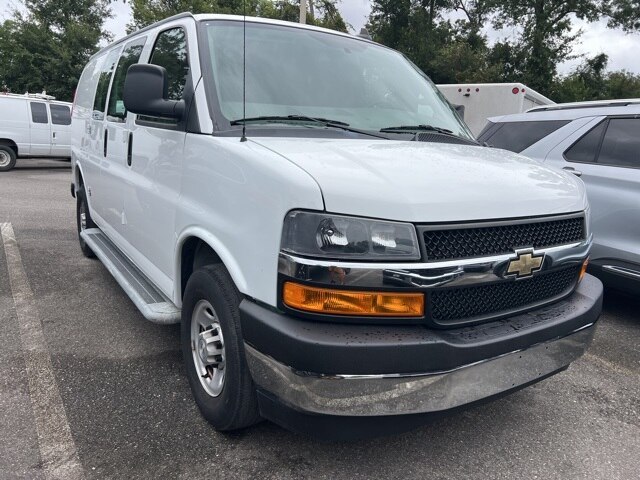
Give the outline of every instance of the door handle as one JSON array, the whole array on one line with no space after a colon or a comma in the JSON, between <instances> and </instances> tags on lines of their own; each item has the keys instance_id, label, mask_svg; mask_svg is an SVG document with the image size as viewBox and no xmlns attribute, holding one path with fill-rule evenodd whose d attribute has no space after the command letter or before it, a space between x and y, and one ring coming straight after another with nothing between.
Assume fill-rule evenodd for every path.
<instances>
[{"instance_id":1,"label":"door handle","mask_svg":"<svg viewBox=\"0 0 640 480\"><path fill-rule=\"evenodd\" d=\"M56 137L56 132L52 132L52 136L54 140Z\"/></svg>"},{"instance_id":2,"label":"door handle","mask_svg":"<svg viewBox=\"0 0 640 480\"><path fill-rule=\"evenodd\" d=\"M583 176L582 175L582 172L575 169L576 168L570 167L563 167L563 170L567 171L579 177Z\"/></svg>"},{"instance_id":3,"label":"door handle","mask_svg":"<svg viewBox=\"0 0 640 480\"><path fill-rule=\"evenodd\" d=\"M128 138L127 157L127 162L128 166L132 166L132 151L133 137L133 133L129 132Z\"/></svg>"},{"instance_id":4,"label":"door handle","mask_svg":"<svg viewBox=\"0 0 640 480\"><path fill-rule=\"evenodd\" d=\"M107 155L107 149L108 133L108 129L105 128L104 133L104 141L103 152L105 159Z\"/></svg>"}]
</instances>

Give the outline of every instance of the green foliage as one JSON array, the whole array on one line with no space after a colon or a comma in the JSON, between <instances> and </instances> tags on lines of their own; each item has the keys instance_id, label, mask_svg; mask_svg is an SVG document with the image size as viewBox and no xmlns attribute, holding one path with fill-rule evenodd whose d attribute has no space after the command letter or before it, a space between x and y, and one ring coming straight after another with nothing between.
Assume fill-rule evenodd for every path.
<instances>
[{"instance_id":1,"label":"green foliage","mask_svg":"<svg viewBox=\"0 0 640 480\"><path fill-rule=\"evenodd\" d=\"M574 18L595 21L607 14L611 16L610 26L620 26L628 30L640 30L640 0L383 0L373 0L368 27L375 40L403 52L437 83L516 82L521 82L542 93L559 101L578 101L592 99L639 96L639 76L622 71L606 73L607 55L600 55L585 61L576 71L565 77L558 77L557 65L575 57L571 50L582 32L571 29ZM499 41L490 46L481 29L488 23L498 30L507 26L514 34L511 39ZM455 11L464 18L453 23L449 20Z\"/></svg>"},{"instance_id":2,"label":"green foliage","mask_svg":"<svg viewBox=\"0 0 640 480\"><path fill-rule=\"evenodd\" d=\"M437 83L456 83L490 81L495 81L500 75L500 64L489 64L489 49L486 37L479 32L487 14L486 5L483 1L418 0L374 0L368 28L375 40L402 52L424 71ZM456 9L462 11L467 16L467 20L452 23L443 18L443 14Z\"/></svg>"},{"instance_id":3,"label":"green foliage","mask_svg":"<svg viewBox=\"0 0 640 480\"><path fill-rule=\"evenodd\" d=\"M588 100L600 100L624 98L640 98L640 76L624 71L605 72L608 60L606 54L601 54L586 60L570 74L557 80L554 84L553 98L559 102L572 102Z\"/></svg>"},{"instance_id":4,"label":"green foliage","mask_svg":"<svg viewBox=\"0 0 640 480\"><path fill-rule=\"evenodd\" d=\"M109 17L108 5L106 1L82 0L25 0L26 13L15 11L12 18L0 24L0 86L6 87L16 93L32 92L38 93L44 90L62 100L71 100L79 77L90 55L95 51L100 40L109 38L102 26L105 18Z\"/></svg>"},{"instance_id":5,"label":"green foliage","mask_svg":"<svg viewBox=\"0 0 640 480\"><path fill-rule=\"evenodd\" d=\"M298 0L246 0L246 7L243 0L131 0L132 16L132 23L128 25L128 30L133 31L179 13L188 11L195 14L202 13L236 14L241 15L246 12L247 16L256 16L298 22L300 5ZM342 31L347 31L347 26L337 7L338 0L316 0L312 2L308 0L311 10L307 20L309 24L315 25Z\"/></svg>"},{"instance_id":6,"label":"green foliage","mask_svg":"<svg viewBox=\"0 0 640 480\"><path fill-rule=\"evenodd\" d=\"M556 75L556 66L571 57L573 43L581 34L571 32L573 18L595 21L603 14L605 7L603 0L500 0L492 2L495 15L493 23L496 28L509 27L520 27L522 32L513 47L528 52L521 59L522 82L544 94L549 94L551 85Z\"/></svg>"},{"instance_id":7,"label":"green foliage","mask_svg":"<svg viewBox=\"0 0 640 480\"><path fill-rule=\"evenodd\" d=\"M612 0L609 6L608 13L610 17L610 26L617 27L621 27L627 31L640 31L640 0Z\"/></svg>"}]
</instances>

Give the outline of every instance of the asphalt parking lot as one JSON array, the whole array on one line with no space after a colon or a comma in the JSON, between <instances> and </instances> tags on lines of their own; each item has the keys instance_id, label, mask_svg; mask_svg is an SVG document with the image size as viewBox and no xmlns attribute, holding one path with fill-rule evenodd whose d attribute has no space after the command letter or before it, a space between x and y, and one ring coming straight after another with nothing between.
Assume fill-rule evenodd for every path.
<instances>
[{"instance_id":1,"label":"asphalt parking lot","mask_svg":"<svg viewBox=\"0 0 640 480\"><path fill-rule=\"evenodd\" d=\"M70 172L69 163L49 161L19 161L16 170L0 174L0 215L5 246L0 249L0 478L208 478L454 478L627 479L640 478L640 300L606 291L605 310L590 352L565 372L502 399L441 420L408 433L352 443L326 443L295 435L267 422L232 436L217 433L202 418L192 400L179 353L179 327L154 325L146 322L99 261L84 258L77 244L74 201L69 194ZM7 248L8 223L16 239Z\"/></svg>"}]
</instances>

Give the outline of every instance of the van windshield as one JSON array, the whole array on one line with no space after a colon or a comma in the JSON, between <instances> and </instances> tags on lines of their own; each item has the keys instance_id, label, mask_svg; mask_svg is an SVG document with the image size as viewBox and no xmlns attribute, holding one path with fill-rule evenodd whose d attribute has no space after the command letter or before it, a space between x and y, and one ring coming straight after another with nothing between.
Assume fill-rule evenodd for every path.
<instances>
[{"instance_id":1,"label":"van windshield","mask_svg":"<svg viewBox=\"0 0 640 480\"><path fill-rule=\"evenodd\" d=\"M343 123L354 129L377 132L384 129L399 127L432 127L445 130L464 138L473 138L470 132L432 82L400 53L372 43L334 34L293 27L246 22L246 115L243 111L243 23L236 21L209 21L203 23L206 34L206 56L210 58L208 81L212 83L219 110L229 123L251 119L251 125L262 122L269 123L291 117L291 123L317 118ZM410 129L398 131L411 133Z\"/></svg>"}]
</instances>

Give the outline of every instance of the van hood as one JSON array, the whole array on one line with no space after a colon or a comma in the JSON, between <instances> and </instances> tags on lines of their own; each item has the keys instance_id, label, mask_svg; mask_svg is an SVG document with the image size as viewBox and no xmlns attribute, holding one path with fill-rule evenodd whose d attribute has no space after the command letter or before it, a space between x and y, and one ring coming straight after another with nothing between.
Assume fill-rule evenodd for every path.
<instances>
[{"instance_id":1,"label":"van hood","mask_svg":"<svg viewBox=\"0 0 640 480\"><path fill-rule=\"evenodd\" d=\"M445 222L538 216L581 211L588 207L584 186L575 176L508 151L484 147L435 143L357 139L253 138L252 141L288 159L312 176L320 186L327 211L331 212L419 223Z\"/></svg>"}]
</instances>

